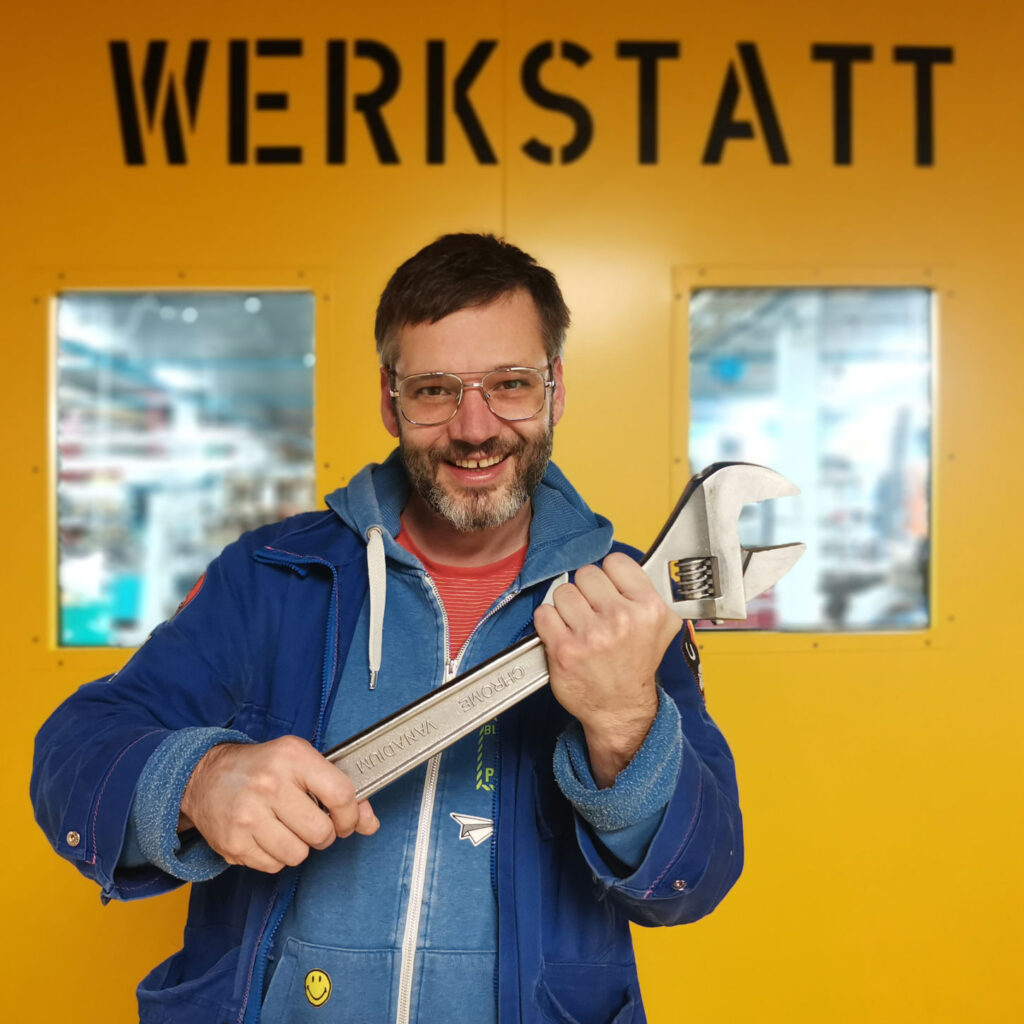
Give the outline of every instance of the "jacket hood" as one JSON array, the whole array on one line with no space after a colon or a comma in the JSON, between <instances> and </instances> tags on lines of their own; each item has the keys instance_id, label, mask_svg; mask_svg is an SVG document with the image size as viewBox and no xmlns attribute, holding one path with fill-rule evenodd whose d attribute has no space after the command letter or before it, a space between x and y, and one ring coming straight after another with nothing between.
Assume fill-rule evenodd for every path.
<instances>
[{"instance_id":1,"label":"jacket hood","mask_svg":"<svg viewBox=\"0 0 1024 1024\"><path fill-rule=\"evenodd\" d=\"M611 549L613 529L609 520L591 511L555 463L549 462L545 475L532 496L533 513L529 533L529 548L520 581L524 588L601 559ZM419 567L418 560L394 541L400 531L400 514L409 497L410 485L397 447L383 463L372 463L362 469L347 486L338 489L326 497L326 503L343 522L369 543L374 530L380 530L387 556L405 564Z\"/></svg>"}]
</instances>

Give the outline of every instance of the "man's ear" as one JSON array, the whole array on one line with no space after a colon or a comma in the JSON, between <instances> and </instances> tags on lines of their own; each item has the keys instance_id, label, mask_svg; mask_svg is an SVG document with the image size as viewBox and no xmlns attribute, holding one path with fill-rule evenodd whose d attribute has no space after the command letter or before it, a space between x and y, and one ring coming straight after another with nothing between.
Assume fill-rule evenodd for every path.
<instances>
[{"instance_id":1,"label":"man's ear","mask_svg":"<svg viewBox=\"0 0 1024 1024\"><path fill-rule=\"evenodd\" d=\"M390 396L391 384L390 372L387 367L381 366L380 371L381 405L381 414L383 423L387 431L394 437L399 437L398 415L394 399Z\"/></svg>"},{"instance_id":2,"label":"man's ear","mask_svg":"<svg viewBox=\"0 0 1024 1024\"><path fill-rule=\"evenodd\" d=\"M563 415L565 404L565 392L563 380L563 366L561 357L556 357L551 363L552 376L555 382L552 401L552 423L557 424Z\"/></svg>"}]
</instances>

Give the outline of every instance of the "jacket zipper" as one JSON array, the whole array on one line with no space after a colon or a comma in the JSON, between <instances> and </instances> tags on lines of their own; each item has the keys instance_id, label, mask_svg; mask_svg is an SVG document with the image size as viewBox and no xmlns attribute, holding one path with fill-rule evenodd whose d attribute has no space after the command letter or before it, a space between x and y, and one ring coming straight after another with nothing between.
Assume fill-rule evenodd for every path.
<instances>
[{"instance_id":1,"label":"jacket zipper","mask_svg":"<svg viewBox=\"0 0 1024 1024\"><path fill-rule=\"evenodd\" d=\"M413 862L413 871L401 953L401 963L396 1018L396 1024L410 1024L411 996L424 885L428 859L434 804L442 754L438 752L428 763L421 800ZM449 660L450 629L447 613L439 591L428 572L423 574L434 596L442 615L445 662L444 683L456 677L462 657L480 625L518 595L520 588L513 588L479 620L454 658Z\"/></svg>"},{"instance_id":2,"label":"jacket zipper","mask_svg":"<svg viewBox=\"0 0 1024 1024\"><path fill-rule=\"evenodd\" d=\"M409 1024L412 986L425 879L429 850L434 803L442 753L437 753L428 762L421 798L409 899L401 950L401 966L397 1001L396 1024ZM444 683L456 675L459 656L449 661L450 628L446 610L436 585L427 572L423 574L441 611L445 662Z\"/></svg>"}]
</instances>

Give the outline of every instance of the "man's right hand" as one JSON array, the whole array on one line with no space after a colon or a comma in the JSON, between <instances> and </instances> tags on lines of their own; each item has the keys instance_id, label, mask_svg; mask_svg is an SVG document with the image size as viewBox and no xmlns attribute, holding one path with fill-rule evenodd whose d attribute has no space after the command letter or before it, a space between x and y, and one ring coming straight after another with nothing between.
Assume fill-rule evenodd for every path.
<instances>
[{"instance_id":1,"label":"man's right hand","mask_svg":"<svg viewBox=\"0 0 1024 1024\"><path fill-rule=\"evenodd\" d=\"M278 872L286 865L298 865L308 856L310 848L325 849L337 839L357 832L369 836L380 827L368 801L356 802L353 783L306 741L296 736L287 736L254 745L225 743L212 747L199 761L183 793L179 831L195 826L209 845L229 863L243 865L267 872Z\"/></svg>"}]
</instances>

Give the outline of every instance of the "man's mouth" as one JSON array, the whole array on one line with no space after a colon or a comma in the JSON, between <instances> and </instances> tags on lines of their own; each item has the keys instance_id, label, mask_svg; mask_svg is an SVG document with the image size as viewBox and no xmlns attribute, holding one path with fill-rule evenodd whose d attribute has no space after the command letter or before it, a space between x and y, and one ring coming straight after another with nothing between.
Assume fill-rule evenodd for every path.
<instances>
[{"instance_id":1,"label":"man's mouth","mask_svg":"<svg viewBox=\"0 0 1024 1024\"><path fill-rule=\"evenodd\" d=\"M452 464L459 468L471 470L486 469L498 464L507 456L504 455L496 455L478 459L455 459L451 460Z\"/></svg>"}]
</instances>

